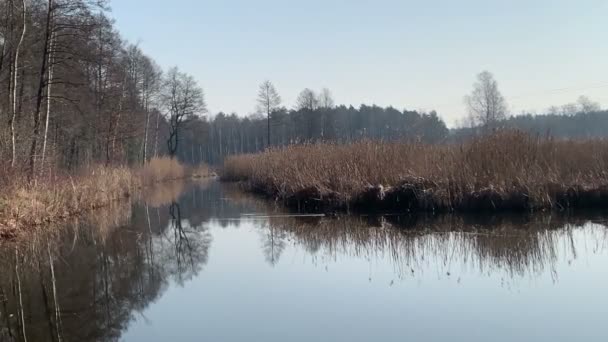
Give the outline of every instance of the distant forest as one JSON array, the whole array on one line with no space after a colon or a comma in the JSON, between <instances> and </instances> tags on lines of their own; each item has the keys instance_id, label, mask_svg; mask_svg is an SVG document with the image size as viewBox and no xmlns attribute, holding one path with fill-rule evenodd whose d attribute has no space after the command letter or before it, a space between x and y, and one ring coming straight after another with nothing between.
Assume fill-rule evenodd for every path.
<instances>
[{"instance_id":1,"label":"distant forest","mask_svg":"<svg viewBox=\"0 0 608 342\"><path fill-rule=\"evenodd\" d=\"M332 142L345 143L366 138L372 139L401 140L409 139L435 143L445 140L449 133L444 122L434 113L421 113L414 111L400 111L390 107L386 108L363 105L358 108L342 106L311 109L307 108L290 110L282 108L272 112L270 116L270 146L275 147L301 143L320 142ZM188 132L184 138L184 146L191 146L181 150L179 155L182 160L197 162L201 161L213 164L221 162L225 156L229 155L262 151L268 146L268 119L259 115L240 117L235 114L228 115L220 113L209 120L198 120L190 122Z\"/></svg>"},{"instance_id":2,"label":"distant forest","mask_svg":"<svg viewBox=\"0 0 608 342\"><path fill-rule=\"evenodd\" d=\"M340 106L328 109L320 109L316 111L288 110L282 109L271 116L271 146L279 146L295 143L322 141L343 143L363 139L402 140L429 143L456 143L485 132L485 128L481 126L448 129L443 121L435 112L424 113L363 105L358 108ZM192 148L180 151L180 158L186 161L220 163L226 155L257 152L265 148L267 125L266 119L258 115L242 118L235 114L227 115L221 113L211 119L196 121L198 127L189 131L186 145ZM493 124L494 128L517 129L537 136L550 136L563 139L608 138L608 111L601 110L592 112L579 112L572 114L525 114L509 117Z\"/></svg>"},{"instance_id":3,"label":"distant forest","mask_svg":"<svg viewBox=\"0 0 608 342\"><path fill-rule=\"evenodd\" d=\"M173 155L188 163L218 164L228 155L261 151L269 147L316 142L346 143L361 139L403 140L431 143L443 143L460 140L484 130L479 128L448 129L437 112L422 112L370 105L352 106L336 105L328 88L318 92L304 88L294 104L283 104L277 90L269 81L263 82L257 92L258 106L256 114L245 117L233 114L207 112L203 90L193 77L174 68L163 70L135 44L130 43L121 38L108 14L108 2L101 0L0 0L0 159L0 174L9 175L11 171L26 172L31 178L39 172L57 167L71 169L97 164L116 165L137 165L159 155ZM548 115L507 117L505 103L491 74L483 71L479 76L472 95L467 98L469 109L474 115L475 125L516 128L532 133L567 138L605 137L608 130L608 113L584 101ZM486 94L491 95L493 107L488 112L479 100ZM252 89L252 98L256 97L256 89Z\"/></svg>"},{"instance_id":4,"label":"distant forest","mask_svg":"<svg viewBox=\"0 0 608 342\"><path fill-rule=\"evenodd\" d=\"M608 110L598 110L590 112L577 112L571 115L554 113L550 114L524 114L508 117L507 119L500 121L498 127L510 129L515 129L539 136L550 136L562 139L577 139L604 138L608 137ZM458 128L450 130L450 141L458 141L483 132L483 128L479 127Z\"/></svg>"}]
</instances>

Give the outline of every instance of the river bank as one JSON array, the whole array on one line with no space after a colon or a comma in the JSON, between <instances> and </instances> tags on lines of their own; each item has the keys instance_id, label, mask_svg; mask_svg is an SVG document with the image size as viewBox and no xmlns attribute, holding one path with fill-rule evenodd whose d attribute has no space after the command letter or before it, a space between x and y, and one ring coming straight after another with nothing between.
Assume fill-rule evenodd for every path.
<instances>
[{"instance_id":1,"label":"river bank","mask_svg":"<svg viewBox=\"0 0 608 342\"><path fill-rule=\"evenodd\" d=\"M155 158L143 166L138 168L97 166L80 170L72 174L58 172L38 179L34 182L29 182L16 180L9 183L0 193L0 238L12 238L24 232L50 227L54 224L99 208L105 207L115 202L139 196L142 190L159 183L186 179L211 177L213 174L207 166L192 167L183 165L173 158Z\"/></svg>"},{"instance_id":2,"label":"river bank","mask_svg":"<svg viewBox=\"0 0 608 342\"><path fill-rule=\"evenodd\" d=\"M478 212L563 210L577 208L603 208L608 206L608 142L601 140L574 141L535 137L518 132L508 131L477 138L461 144L429 144L366 141L345 145L319 143L271 149L259 154L235 156L226 159L221 176L224 181L240 182L245 189L279 201L294 209L309 211L362 211L421 212Z\"/></svg>"}]
</instances>

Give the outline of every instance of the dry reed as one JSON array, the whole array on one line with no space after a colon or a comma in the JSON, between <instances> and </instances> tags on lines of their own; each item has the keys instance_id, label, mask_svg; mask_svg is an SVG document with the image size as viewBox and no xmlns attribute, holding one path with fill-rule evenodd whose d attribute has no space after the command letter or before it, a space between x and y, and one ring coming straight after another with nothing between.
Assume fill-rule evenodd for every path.
<instances>
[{"instance_id":1,"label":"dry reed","mask_svg":"<svg viewBox=\"0 0 608 342\"><path fill-rule=\"evenodd\" d=\"M117 200L131 196L140 185L139 180L128 168L98 167L91 171L83 171L75 176L54 176L36 183L14 183L0 195L0 237L12 237L25 227L36 228L77 215L86 211L106 206Z\"/></svg>"},{"instance_id":2,"label":"dry reed","mask_svg":"<svg viewBox=\"0 0 608 342\"><path fill-rule=\"evenodd\" d=\"M535 137L511 130L473 139L460 145L431 145L419 143L406 143L363 141L348 145L322 144L299 145L269 150L260 154L229 157L225 160L222 176L223 181L244 181L251 190L258 191L291 204L316 208L335 208L386 209L405 211L530 210L554 208L608 206L608 140L569 141Z\"/></svg>"},{"instance_id":3,"label":"dry reed","mask_svg":"<svg viewBox=\"0 0 608 342\"><path fill-rule=\"evenodd\" d=\"M194 171L188 168L175 159L164 157L153 159L141 168L135 170L125 167L113 167L97 166L81 170L72 175L64 174L50 174L38 179L34 182L29 182L24 178L4 176L0 178L5 180L0 192L0 238L14 237L27 229L34 230L54 226L52 223L65 220L91 210L107 206L116 201L140 194L142 188L150 187L154 184L193 177L193 172L197 172L198 177L206 177L211 174L208 168L200 167Z\"/></svg>"},{"instance_id":4,"label":"dry reed","mask_svg":"<svg viewBox=\"0 0 608 342\"><path fill-rule=\"evenodd\" d=\"M166 181L182 179L187 176L187 168L178 161L177 159L168 157L154 157L141 168L140 173L142 181L147 185Z\"/></svg>"}]
</instances>

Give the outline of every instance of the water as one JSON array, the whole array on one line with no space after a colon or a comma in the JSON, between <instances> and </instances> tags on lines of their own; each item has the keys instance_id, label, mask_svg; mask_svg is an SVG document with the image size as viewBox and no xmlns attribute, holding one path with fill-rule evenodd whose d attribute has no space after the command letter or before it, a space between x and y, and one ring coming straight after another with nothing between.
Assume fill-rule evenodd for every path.
<instances>
[{"instance_id":1,"label":"water","mask_svg":"<svg viewBox=\"0 0 608 342\"><path fill-rule=\"evenodd\" d=\"M150 191L142 203L118 205L95 213L52 234L36 237L18 246L5 243L0 246L0 341L20 341L25 331L28 341L394 341L408 340L421 341L607 341L605 322L608 312L608 230L601 215L566 217L545 215L522 218L477 218L445 217L436 219L391 216L332 218L316 216L289 216L275 205L249 196L213 181L196 185L175 184Z\"/></svg>"}]
</instances>

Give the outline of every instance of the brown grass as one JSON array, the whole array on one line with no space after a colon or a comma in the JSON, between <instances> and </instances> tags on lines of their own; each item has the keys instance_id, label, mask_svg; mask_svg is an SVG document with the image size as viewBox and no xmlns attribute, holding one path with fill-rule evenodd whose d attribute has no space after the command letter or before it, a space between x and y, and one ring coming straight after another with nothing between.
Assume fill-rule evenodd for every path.
<instances>
[{"instance_id":1,"label":"brown grass","mask_svg":"<svg viewBox=\"0 0 608 342\"><path fill-rule=\"evenodd\" d=\"M139 170L141 179L145 185L155 184L155 183L186 179L189 178L205 178L212 177L214 174L208 166L204 164L193 166L187 166L179 162L177 159L168 157L157 157L152 159L148 162Z\"/></svg>"},{"instance_id":2,"label":"brown grass","mask_svg":"<svg viewBox=\"0 0 608 342\"><path fill-rule=\"evenodd\" d=\"M168 157L157 157L152 159L143 166L140 171L141 178L144 184L151 184L168 181L182 179L188 176L187 168L176 159Z\"/></svg>"},{"instance_id":3,"label":"brown grass","mask_svg":"<svg viewBox=\"0 0 608 342\"><path fill-rule=\"evenodd\" d=\"M3 182L0 192L0 238L14 237L28 230L35 230L47 227L56 226L51 224L76 216L94 209L105 207L116 201L140 194L143 189L159 183L185 179L193 176L193 171L180 163L175 159L163 157L153 159L143 167L134 170L126 167L112 167L96 166L78 171L75 175L61 174L50 174L40 178L33 182L29 182L24 178L16 176L8 176L8 171L0 178ZM203 173L204 167L195 170L200 177L207 177L211 172Z\"/></svg>"},{"instance_id":4,"label":"brown grass","mask_svg":"<svg viewBox=\"0 0 608 342\"><path fill-rule=\"evenodd\" d=\"M460 145L436 145L364 141L348 145L326 144L299 145L270 150L260 154L229 157L225 161L221 179L229 181L244 181L252 189L285 201L289 204L306 205L314 207L343 207L376 208L406 211L494 210L507 209L527 210L551 208L608 206L608 140L568 141L534 137L518 132L508 131L474 139Z\"/></svg>"},{"instance_id":5,"label":"brown grass","mask_svg":"<svg viewBox=\"0 0 608 342\"><path fill-rule=\"evenodd\" d=\"M35 183L14 183L0 194L0 236L12 236L25 227L36 228L77 215L86 211L106 206L117 200L131 196L141 185L139 179L127 168L116 168L98 167L91 170L84 170L73 176L53 176Z\"/></svg>"}]
</instances>

